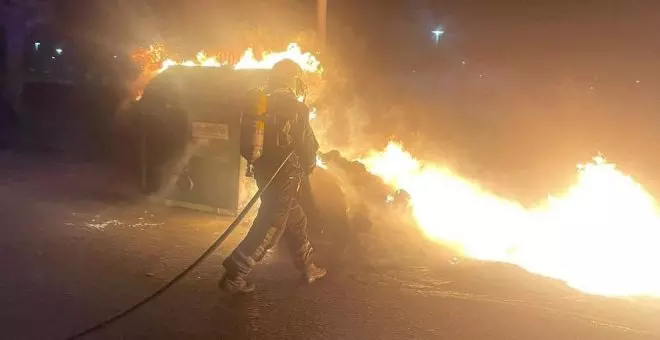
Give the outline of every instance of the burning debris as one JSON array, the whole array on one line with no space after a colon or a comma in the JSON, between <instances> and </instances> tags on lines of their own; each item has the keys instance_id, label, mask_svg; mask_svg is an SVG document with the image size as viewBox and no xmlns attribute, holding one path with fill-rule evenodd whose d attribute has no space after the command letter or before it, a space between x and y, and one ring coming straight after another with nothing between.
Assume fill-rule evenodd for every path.
<instances>
[{"instance_id":1,"label":"burning debris","mask_svg":"<svg viewBox=\"0 0 660 340\"><path fill-rule=\"evenodd\" d=\"M562 280L572 287L588 293L610 296L660 296L660 274L652 270L660 257L660 212L654 199L638 184L600 156L589 163L578 166L578 182L561 195L553 196L531 208L525 208L521 204L495 196L446 169L416 160L397 143L392 142L381 152L375 152L357 161L351 161L342 157L338 150L322 154L318 160L326 172L334 176L342 191L351 232L357 234L384 234L394 243L409 244L412 229L404 226L417 226L427 238L456 250L460 255L480 260L511 263L534 273ZM449 263L456 264L460 257L449 257Z\"/></svg>"},{"instance_id":2,"label":"burning debris","mask_svg":"<svg viewBox=\"0 0 660 340\"><path fill-rule=\"evenodd\" d=\"M397 207L410 212L410 196L405 190L399 189L393 189L380 178L369 172L364 164L359 161L350 161L343 157L335 150L319 156L319 161L323 164L323 168L334 174L337 174L342 182L353 190L356 197L360 200L381 208L385 208L389 206Z\"/></svg>"},{"instance_id":3,"label":"burning debris","mask_svg":"<svg viewBox=\"0 0 660 340\"><path fill-rule=\"evenodd\" d=\"M320 204L322 212L343 216L344 220L340 222L346 224L351 234L366 234L397 233L415 231L415 229L402 227L412 222L412 211L407 199L408 195L402 190L394 190L383 182L380 178L368 172L366 167L358 161L351 161L343 157L337 150L319 155L319 162L323 164L321 172L329 174L331 178L321 182L316 173L312 176L312 186L319 192L314 195L320 198L324 196L330 203ZM327 197L330 186L336 186L331 197ZM328 209L327 205L341 205L340 209ZM317 188L324 185L323 190ZM379 225L375 229L374 225Z\"/></svg>"}]
</instances>

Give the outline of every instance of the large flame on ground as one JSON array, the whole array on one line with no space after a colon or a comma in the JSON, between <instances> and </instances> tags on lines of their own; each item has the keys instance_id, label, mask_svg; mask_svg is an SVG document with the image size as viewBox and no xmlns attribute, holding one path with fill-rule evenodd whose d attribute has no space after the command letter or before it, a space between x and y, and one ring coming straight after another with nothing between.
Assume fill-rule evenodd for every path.
<instances>
[{"instance_id":1,"label":"large flame on ground","mask_svg":"<svg viewBox=\"0 0 660 340\"><path fill-rule=\"evenodd\" d=\"M389 185L410 193L413 213L418 224L429 238L450 246L473 258L515 264L531 272L563 280L572 287L588 293L612 296L660 296L660 214L653 198L636 182L600 157L594 158L593 162L578 166L579 176L576 184L559 196L553 196L534 208L526 209L519 204L496 196L442 168L416 160L397 143L391 142L383 152L373 154L361 161L371 173L380 177Z\"/></svg>"}]
</instances>

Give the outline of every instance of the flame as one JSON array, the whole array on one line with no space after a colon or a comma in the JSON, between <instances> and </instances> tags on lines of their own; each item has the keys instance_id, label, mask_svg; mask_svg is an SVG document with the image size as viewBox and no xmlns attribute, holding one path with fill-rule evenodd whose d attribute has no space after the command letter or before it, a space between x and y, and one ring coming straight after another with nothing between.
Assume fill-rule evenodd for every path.
<instances>
[{"instance_id":1,"label":"flame","mask_svg":"<svg viewBox=\"0 0 660 340\"><path fill-rule=\"evenodd\" d=\"M234 69L270 69L277 63L283 60L288 59L292 60L298 64L304 72L317 73L323 72L320 62L310 53L303 53L300 47L294 43L290 43L285 52L264 52L259 59L256 58L252 49L248 49L243 55L239 61L234 65Z\"/></svg>"},{"instance_id":2,"label":"flame","mask_svg":"<svg viewBox=\"0 0 660 340\"><path fill-rule=\"evenodd\" d=\"M578 181L564 193L558 196L552 196L529 210L516 202L497 197L446 169L419 161L406 152L400 144L391 142L384 151L372 154L361 161L371 173L380 177L393 188L405 190L410 194L414 218L428 238L458 250L467 256L482 260L511 263L537 274L562 280L572 287L588 293L610 296L649 296L660 297L660 273L657 269L660 258L660 212L653 198L642 186L610 164L601 156L595 157L591 163L578 165Z\"/></svg>"},{"instance_id":3,"label":"flame","mask_svg":"<svg viewBox=\"0 0 660 340\"><path fill-rule=\"evenodd\" d=\"M323 68L315 56L307 52L303 52L300 46L291 42L285 50L280 52L270 51L264 52L257 58L252 48L248 48L234 64L230 56L223 54L209 55L203 50L197 53L194 59L183 59L170 55L162 44L154 44L145 49L141 49L132 54L132 59L140 65L142 73L134 83L132 87L132 98L141 99L141 92L149 81L155 76L174 66L197 67L224 67L230 65L235 69L270 69L278 62L286 59L290 59L298 64L304 72L319 74L323 74Z\"/></svg>"},{"instance_id":4,"label":"flame","mask_svg":"<svg viewBox=\"0 0 660 340\"><path fill-rule=\"evenodd\" d=\"M155 44L151 45L146 49L140 49L133 54L133 60L140 64L143 71L148 71L160 73L173 66L202 67L223 67L232 64L234 69L270 69L277 63L285 59L289 59L297 63L303 71L311 73L322 73L323 70L320 63L315 56L308 52L302 52L301 47L295 43L290 43L285 51L280 52L268 51L262 53L260 57L256 56L252 48L247 49L236 63L231 63L230 57L221 55L209 56L203 50L197 53L195 59L181 59L174 56L169 56L165 48L162 44Z\"/></svg>"}]
</instances>

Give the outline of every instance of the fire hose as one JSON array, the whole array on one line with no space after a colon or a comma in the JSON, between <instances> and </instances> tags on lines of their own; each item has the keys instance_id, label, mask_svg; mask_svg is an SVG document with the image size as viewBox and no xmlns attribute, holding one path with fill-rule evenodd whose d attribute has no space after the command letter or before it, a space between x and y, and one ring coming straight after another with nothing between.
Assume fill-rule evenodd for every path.
<instances>
[{"instance_id":1,"label":"fire hose","mask_svg":"<svg viewBox=\"0 0 660 340\"><path fill-rule=\"evenodd\" d=\"M228 227L216 240L210 247L191 264L159 289L139 302L117 314L87 329L67 338L67 340L78 339L104 328L125 317L156 298L162 294L179 281L189 274L195 268L200 264L220 246L242 221L250 210L279 173L293 154L293 150L291 150L264 186L259 189Z\"/></svg>"}]
</instances>

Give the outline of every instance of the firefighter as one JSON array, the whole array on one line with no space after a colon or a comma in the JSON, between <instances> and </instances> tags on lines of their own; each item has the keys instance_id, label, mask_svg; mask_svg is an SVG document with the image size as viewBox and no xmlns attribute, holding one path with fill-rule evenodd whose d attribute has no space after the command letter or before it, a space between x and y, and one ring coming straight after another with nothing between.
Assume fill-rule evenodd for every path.
<instances>
[{"instance_id":1,"label":"firefighter","mask_svg":"<svg viewBox=\"0 0 660 340\"><path fill-rule=\"evenodd\" d=\"M257 159L247 159L252 163L254 176L258 186L263 187L273 175L287 155L293 150L292 156L286 161L281 170L261 196L261 205L251 228L245 238L223 263L226 271L219 284L222 290L231 294L252 292L256 288L245 279L253 268L277 242L280 236L284 238L296 267L301 273L302 279L310 284L324 277L327 273L326 269L317 267L313 261L313 249L307 235L307 218L299 200L302 180L314 170L318 144L309 123L309 108L298 100L299 96L304 95L304 85L300 80L301 70L297 64L289 59L278 63L273 67L268 83L267 110L263 132L263 150L259 150Z\"/></svg>"}]
</instances>

